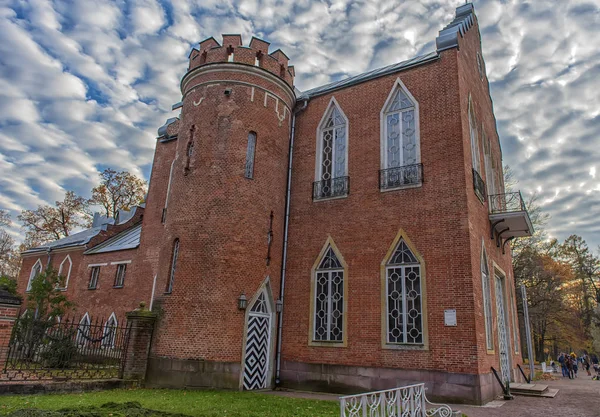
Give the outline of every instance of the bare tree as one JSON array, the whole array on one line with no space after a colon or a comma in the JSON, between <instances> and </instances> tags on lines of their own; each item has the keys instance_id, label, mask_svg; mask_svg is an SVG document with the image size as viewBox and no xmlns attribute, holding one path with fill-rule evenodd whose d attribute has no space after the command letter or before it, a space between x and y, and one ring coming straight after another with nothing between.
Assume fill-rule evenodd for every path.
<instances>
[{"instance_id":1,"label":"bare tree","mask_svg":"<svg viewBox=\"0 0 600 417\"><path fill-rule=\"evenodd\" d=\"M15 239L10 235L6 229L12 225L12 222L9 213L5 210L0 210L0 276L5 276L11 278L15 278L18 272L19 262L19 257L15 249Z\"/></svg>"},{"instance_id":2,"label":"bare tree","mask_svg":"<svg viewBox=\"0 0 600 417\"><path fill-rule=\"evenodd\" d=\"M144 201L146 192L146 182L138 177L126 171L122 171L118 172L109 168L103 171L100 175L101 181L100 185L92 189L92 197L89 203L102 206L107 217L115 218L119 209L129 210Z\"/></svg>"}]
</instances>

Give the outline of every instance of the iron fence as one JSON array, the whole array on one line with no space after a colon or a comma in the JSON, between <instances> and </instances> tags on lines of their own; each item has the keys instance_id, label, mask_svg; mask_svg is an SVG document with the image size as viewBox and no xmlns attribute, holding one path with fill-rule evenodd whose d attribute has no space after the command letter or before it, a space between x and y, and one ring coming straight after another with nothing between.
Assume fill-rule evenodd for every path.
<instances>
[{"instance_id":1,"label":"iron fence","mask_svg":"<svg viewBox=\"0 0 600 417\"><path fill-rule=\"evenodd\" d=\"M74 318L39 320L25 315L17 320L13 329L6 361L0 379L12 381L90 379L98 379L117 378L121 375L123 354L127 347L130 330L128 325L118 325L114 316L107 320L91 320L87 315L78 320Z\"/></svg>"},{"instance_id":2,"label":"iron fence","mask_svg":"<svg viewBox=\"0 0 600 417\"><path fill-rule=\"evenodd\" d=\"M519 192L514 192L501 194L489 195L489 204L490 214L500 213L524 211L527 211L526 205L519 190Z\"/></svg>"},{"instance_id":3,"label":"iron fence","mask_svg":"<svg viewBox=\"0 0 600 417\"><path fill-rule=\"evenodd\" d=\"M325 180L317 181L313 183L313 199L316 200L346 196L349 192L349 177L345 177L339 177Z\"/></svg>"},{"instance_id":4,"label":"iron fence","mask_svg":"<svg viewBox=\"0 0 600 417\"><path fill-rule=\"evenodd\" d=\"M409 165L385 169L379 171L380 189L390 189L421 184L423 180L423 174L422 163Z\"/></svg>"}]
</instances>

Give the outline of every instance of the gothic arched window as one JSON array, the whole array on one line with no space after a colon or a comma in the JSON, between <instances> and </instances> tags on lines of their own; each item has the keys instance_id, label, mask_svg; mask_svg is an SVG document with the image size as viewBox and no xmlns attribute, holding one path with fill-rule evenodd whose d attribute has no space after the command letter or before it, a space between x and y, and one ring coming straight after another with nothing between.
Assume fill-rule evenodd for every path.
<instances>
[{"instance_id":1,"label":"gothic arched window","mask_svg":"<svg viewBox=\"0 0 600 417\"><path fill-rule=\"evenodd\" d=\"M347 161L348 149L348 121L334 97L332 99L319 125L318 132L317 163L315 188L313 195L315 199L337 197L346 195L348 191L348 165Z\"/></svg>"},{"instance_id":2,"label":"gothic arched window","mask_svg":"<svg viewBox=\"0 0 600 417\"><path fill-rule=\"evenodd\" d=\"M33 266L30 275L27 286L26 291L30 291L31 289L32 282L42 271L42 264L40 259L38 259Z\"/></svg>"},{"instance_id":3,"label":"gothic arched window","mask_svg":"<svg viewBox=\"0 0 600 417\"><path fill-rule=\"evenodd\" d=\"M344 338L344 280L345 268L342 261L338 258L330 243L320 259L315 271L314 288L314 327L313 341L322 342L343 342Z\"/></svg>"},{"instance_id":4,"label":"gothic arched window","mask_svg":"<svg viewBox=\"0 0 600 417\"><path fill-rule=\"evenodd\" d=\"M387 344L424 344L423 313L422 301L423 293L421 279L421 266L418 259L402 237L398 242L394 251L386 263L386 302Z\"/></svg>"},{"instance_id":5,"label":"gothic arched window","mask_svg":"<svg viewBox=\"0 0 600 417\"><path fill-rule=\"evenodd\" d=\"M485 248L482 248L481 264L482 286L484 310L486 341L487 350L494 350L493 333L493 327L492 308L490 278L487 256Z\"/></svg>"},{"instance_id":6,"label":"gothic arched window","mask_svg":"<svg viewBox=\"0 0 600 417\"><path fill-rule=\"evenodd\" d=\"M116 318L114 311L105 324L103 334L102 346L107 347L113 347L115 346L117 330L118 322Z\"/></svg>"},{"instance_id":7,"label":"gothic arched window","mask_svg":"<svg viewBox=\"0 0 600 417\"><path fill-rule=\"evenodd\" d=\"M386 189L420 185L422 181L422 172L420 162L419 113L417 102L399 78L395 84L383 107L381 115L381 165L380 188Z\"/></svg>"}]
</instances>

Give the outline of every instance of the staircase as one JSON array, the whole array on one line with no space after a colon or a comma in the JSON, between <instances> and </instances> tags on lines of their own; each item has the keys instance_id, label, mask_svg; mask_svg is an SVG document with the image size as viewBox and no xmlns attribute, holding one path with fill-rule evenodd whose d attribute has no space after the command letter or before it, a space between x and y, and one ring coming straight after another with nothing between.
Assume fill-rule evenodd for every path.
<instances>
[{"instance_id":1,"label":"staircase","mask_svg":"<svg viewBox=\"0 0 600 417\"><path fill-rule=\"evenodd\" d=\"M549 389L548 385L542 384L528 384L512 383L510 386L510 394L517 395L537 397L554 398L559 390L557 389Z\"/></svg>"}]
</instances>

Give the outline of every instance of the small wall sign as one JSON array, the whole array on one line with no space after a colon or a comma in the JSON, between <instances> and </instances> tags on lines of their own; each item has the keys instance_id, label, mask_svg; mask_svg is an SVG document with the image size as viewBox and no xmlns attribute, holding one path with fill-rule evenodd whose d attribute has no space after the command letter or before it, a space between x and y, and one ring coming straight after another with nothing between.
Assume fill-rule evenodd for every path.
<instances>
[{"instance_id":1,"label":"small wall sign","mask_svg":"<svg viewBox=\"0 0 600 417\"><path fill-rule=\"evenodd\" d=\"M456 310L454 309L444 310L445 324L445 326L457 326Z\"/></svg>"}]
</instances>

